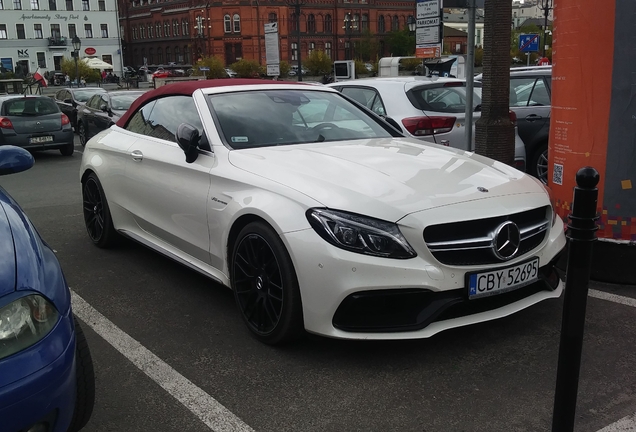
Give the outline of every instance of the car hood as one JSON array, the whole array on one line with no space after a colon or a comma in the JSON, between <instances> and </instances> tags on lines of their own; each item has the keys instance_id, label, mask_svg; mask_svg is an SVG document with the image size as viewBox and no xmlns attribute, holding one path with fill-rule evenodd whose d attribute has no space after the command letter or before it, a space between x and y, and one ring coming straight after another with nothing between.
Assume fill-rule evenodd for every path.
<instances>
[{"instance_id":1,"label":"car hood","mask_svg":"<svg viewBox=\"0 0 636 432\"><path fill-rule=\"evenodd\" d=\"M230 163L241 169L287 186L302 193L329 208L343 209L395 222L410 213L467 201L487 199L500 196L529 193L545 192L538 183L528 176L509 166L475 154L406 138L385 138L331 143L322 143L269 147L231 151L229 157Z\"/></svg>"},{"instance_id":2,"label":"car hood","mask_svg":"<svg viewBox=\"0 0 636 432\"><path fill-rule=\"evenodd\" d=\"M60 313L64 314L70 305L70 294L64 277L58 261L52 249L43 242L36 229L16 202L0 187L0 238L10 241L0 241L0 297L15 291L32 291L39 292L52 301Z\"/></svg>"}]
</instances>

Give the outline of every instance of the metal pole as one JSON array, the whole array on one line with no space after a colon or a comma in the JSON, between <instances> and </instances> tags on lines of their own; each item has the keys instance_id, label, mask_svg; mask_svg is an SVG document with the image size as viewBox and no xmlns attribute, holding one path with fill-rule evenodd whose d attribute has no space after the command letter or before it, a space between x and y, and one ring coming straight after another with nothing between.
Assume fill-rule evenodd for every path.
<instances>
[{"instance_id":1,"label":"metal pole","mask_svg":"<svg viewBox=\"0 0 636 432\"><path fill-rule=\"evenodd\" d=\"M577 185L574 189L572 212L569 218L568 231L569 249L568 254L562 323L553 416L552 432L573 432L575 415L583 339L593 245L596 238L596 216L598 192L599 173L592 167L580 168L576 175Z\"/></svg>"},{"instance_id":2,"label":"metal pole","mask_svg":"<svg viewBox=\"0 0 636 432\"><path fill-rule=\"evenodd\" d=\"M75 78L78 89L79 87L79 78L78 65L78 61L79 51L75 51L75 70L76 74ZM72 85L71 86L72 88Z\"/></svg>"},{"instance_id":3,"label":"metal pole","mask_svg":"<svg viewBox=\"0 0 636 432\"><path fill-rule=\"evenodd\" d=\"M543 38L543 44L542 57L546 57L546 51L547 35L548 17L550 6L549 8L550 4L549 0L544 0L544 26L543 33L544 31Z\"/></svg>"},{"instance_id":4,"label":"metal pole","mask_svg":"<svg viewBox=\"0 0 636 432\"><path fill-rule=\"evenodd\" d=\"M468 7L468 28L466 68L466 96L465 121L466 150L473 151L473 115L474 77L475 38L476 10L476 5L475 0L469 0Z\"/></svg>"}]
</instances>

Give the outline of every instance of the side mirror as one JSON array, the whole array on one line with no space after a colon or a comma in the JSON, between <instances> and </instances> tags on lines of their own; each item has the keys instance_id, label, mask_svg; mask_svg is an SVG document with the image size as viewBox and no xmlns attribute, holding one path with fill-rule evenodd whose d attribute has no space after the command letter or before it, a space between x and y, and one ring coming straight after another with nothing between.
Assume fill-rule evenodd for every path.
<instances>
[{"instance_id":1,"label":"side mirror","mask_svg":"<svg viewBox=\"0 0 636 432\"><path fill-rule=\"evenodd\" d=\"M187 123L181 123L178 127L175 137L178 144L185 154L187 163L191 163L197 160L200 137L199 131L193 126Z\"/></svg>"},{"instance_id":2,"label":"side mirror","mask_svg":"<svg viewBox=\"0 0 636 432\"><path fill-rule=\"evenodd\" d=\"M105 104L101 104L100 106L100 110L104 112L108 112L109 110L108 111L108 106Z\"/></svg>"},{"instance_id":3,"label":"side mirror","mask_svg":"<svg viewBox=\"0 0 636 432\"><path fill-rule=\"evenodd\" d=\"M17 173L30 169L34 163L34 158L29 152L20 147L7 145L5 146L0 146L0 175L5 175Z\"/></svg>"}]
</instances>

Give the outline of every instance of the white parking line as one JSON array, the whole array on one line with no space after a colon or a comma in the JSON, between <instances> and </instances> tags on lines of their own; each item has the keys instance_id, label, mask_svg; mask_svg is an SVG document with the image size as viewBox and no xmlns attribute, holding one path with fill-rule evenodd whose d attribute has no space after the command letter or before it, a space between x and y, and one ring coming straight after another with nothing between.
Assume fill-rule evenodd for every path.
<instances>
[{"instance_id":1,"label":"white parking line","mask_svg":"<svg viewBox=\"0 0 636 432\"><path fill-rule=\"evenodd\" d=\"M636 414L629 416L627 416L616 422L598 431L599 432L636 432Z\"/></svg>"},{"instance_id":2,"label":"white parking line","mask_svg":"<svg viewBox=\"0 0 636 432\"><path fill-rule=\"evenodd\" d=\"M101 314L76 293L71 290L73 310L75 314L118 351L189 410L213 431L218 432L254 432L251 428L212 397L179 373Z\"/></svg>"},{"instance_id":3,"label":"white parking line","mask_svg":"<svg viewBox=\"0 0 636 432\"><path fill-rule=\"evenodd\" d=\"M609 301L632 307L636 307L636 299L628 297L612 294L598 290L590 289L589 292L589 296L592 297Z\"/></svg>"}]
</instances>

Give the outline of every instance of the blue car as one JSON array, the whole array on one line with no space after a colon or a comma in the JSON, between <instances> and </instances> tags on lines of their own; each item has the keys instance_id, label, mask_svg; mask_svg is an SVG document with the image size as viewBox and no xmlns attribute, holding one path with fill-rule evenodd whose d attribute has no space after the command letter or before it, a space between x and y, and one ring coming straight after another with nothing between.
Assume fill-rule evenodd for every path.
<instances>
[{"instance_id":1,"label":"blue car","mask_svg":"<svg viewBox=\"0 0 636 432\"><path fill-rule=\"evenodd\" d=\"M4 189L0 186L0 430L4 432L76 432L85 426L92 414L95 392L94 373L91 355L85 336L71 309L71 294L58 261L52 249L46 244L21 208ZM34 163L32 155L24 149L13 146L0 146L0 176L28 170Z\"/></svg>"}]
</instances>

